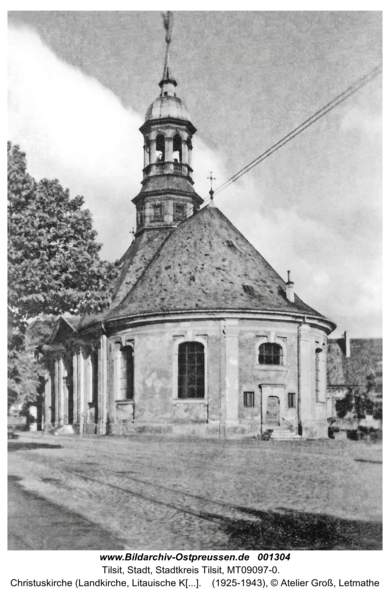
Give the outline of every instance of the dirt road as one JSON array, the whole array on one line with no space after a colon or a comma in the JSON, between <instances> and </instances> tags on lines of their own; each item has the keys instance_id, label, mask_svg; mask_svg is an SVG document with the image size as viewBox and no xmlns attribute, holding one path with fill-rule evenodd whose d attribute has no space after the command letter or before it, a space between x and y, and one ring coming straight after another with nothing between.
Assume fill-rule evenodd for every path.
<instances>
[{"instance_id":1,"label":"dirt road","mask_svg":"<svg viewBox=\"0 0 390 600\"><path fill-rule=\"evenodd\" d=\"M153 436L133 436L128 438L57 436L27 433L9 442L9 473L11 477L10 548L25 544L33 549L49 549L60 543L59 549L208 549L381 549L381 446L356 442L327 440L322 442L262 442L256 439L238 440L206 440L166 438ZM24 518L30 509L41 517ZM25 494L14 487L20 485Z\"/></svg>"}]
</instances>

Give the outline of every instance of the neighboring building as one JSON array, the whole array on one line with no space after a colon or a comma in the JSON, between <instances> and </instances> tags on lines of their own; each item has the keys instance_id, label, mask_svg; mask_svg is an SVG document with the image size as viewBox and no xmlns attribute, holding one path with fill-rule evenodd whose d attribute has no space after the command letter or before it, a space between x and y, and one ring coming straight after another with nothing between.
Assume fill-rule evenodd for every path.
<instances>
[{"instance_id":1,"label":"neighboring building","mask_svg":"<svg viewBox=\"0 0 390 600\"><path fill-rule=\"evenodd\" d=\"M292 281L285 282L213 203L201 210L202 200L194 190L192 176L192 140L196 130L183 103L176 95L177 84L170 71L168 49L159 97L149 107L142 127L144 160L142 190L133 200L137 213L137 228L134 240L121 260L121 272L116 284L111 305L104 313L83 317L77 324L61 317L47 347L46 428L70 424L75 430L101 434L129 434L133 432L159 432L216 436L257 434L268 429L291 431L307 437L327 436L326 377L327 336L336 328L331 321L307 305L296 295Z\"/></svg>"},{"instance_id":2,"label":"neighboring building","mask_svg":"<svg viewBox=\"0 0 390 600\"><path fill-rule=\"evenodd\" d=\"M342 420L337 419L336 406L336 401L345 397L349 389L357 389L361 392L369 391L373 400L378 402L382 401L382 339L378 338L370 339L350 339L346 331L341 339L328 339L328 346L327 379L328 387L327 402L328 417L336 419L336 424L343 426L353 426L353 422L347 418ZM369 415L363 424L368 424L379 427L381 423Z\"/></svg>"}]
</instances>

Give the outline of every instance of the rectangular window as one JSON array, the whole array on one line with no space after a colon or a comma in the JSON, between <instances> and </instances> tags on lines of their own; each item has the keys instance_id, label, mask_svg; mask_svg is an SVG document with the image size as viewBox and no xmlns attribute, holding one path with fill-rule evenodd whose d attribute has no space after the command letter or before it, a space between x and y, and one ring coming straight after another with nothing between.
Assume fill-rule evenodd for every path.
<instances>
[{"instance_id":1,"label":"rectangular window","mask_svg":"<svg viewBox=\"0 0 390 600\"><path fill-rule=\"evenodd\" d=\"M245 407L254 407L254 392L244 392L243 402Z\"/></svg>"},{"instance_id":2,"label":"rectangular window","mask_svg":"<svg viewBox=\"0 0 390 600\"><path fill-rule=\"evenodd\" d=\"M143 208L139 210L137 214L138 218L138 223L140 226L144 224L145 222L145 213L144 208Z\"/></svg>"},{"instance_id":3,"label":"rectangular window","mask_svg":"<svg viewBox=\"0 0 390 600\"><path fill-rule=\"evenodd\" d=\"M186 206L183 204L174 204L174 220L183 220L185 217Z\"/></svg>"},{"instance_id":4,"label":"rectangular window","mask_svg":"<svg viewBox=\"0 0 390 600\"><path fill-rule=\"evenodd\" d=\"M295 397L295 393L288 393L288 408L295 408L296 404Z\"/></svg>"},{"instance_id":5,"label":"rectangular window","mask_svg":"<svg viewBox=\"0 0 390 600\"><path fill-rule=\"evenodd\" d=\"M163 219L163 215L162 204L154 204L152 207L152 214L151 221L154 222L162 221Z\"/></svg>"},{"instance_id":6,"label":"rectangular window","mask_svg":"<svg viewBox=\"0 0 390 600\"><path fill-rule=\"evenodd\" d=\"M204 398L205 394L205 367L204 346L198 342L184 342L179 345L178 352L178 397L182 399L195 398Z\"/></svg>"}]
</instances>

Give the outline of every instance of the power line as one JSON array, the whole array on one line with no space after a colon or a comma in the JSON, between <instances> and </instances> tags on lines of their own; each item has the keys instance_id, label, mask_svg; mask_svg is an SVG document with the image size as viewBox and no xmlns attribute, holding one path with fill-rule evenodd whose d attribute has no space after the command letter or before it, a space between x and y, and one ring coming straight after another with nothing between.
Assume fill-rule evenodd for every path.
<instances>
[{"instance_id":1,"label":"power line","mask_svg":"<svg viewBox=\"0 0 390 600\"><path fill-rule=\"evenodd\" d=\"M332 100L316 112L272 146L227 180L213 191L215 195L223 191L230 185L236 181L280 148L286 144L313 124L368 83L382 72L382 66L378 65L368 73L352 84ZM209 199L206 196L204 200Z\"/></svg>"},{"instance_id":2,"label":"power line","mask_svg":"<svg viewBox=\"0 0 390 600\"><path fill-rule=\"evenodd\" d=\"M341 103L354 94L382 72L382 65L378 65L368 73L360 78L329 102L281 139L231 177L218 187L214 192L215 195L223 191L229 186L279 149L297 136ZM160 233L156 233L154 236L150 236L148 240L144 242L137 248L137 252L141 248L146 244L148 244L158 237ZM184 220L196 213L192 207L185 215ZM209 196L202 198L206 201L209 200ZM202 208L207 207L206 203Z\"/></svg>"}]
</instances>

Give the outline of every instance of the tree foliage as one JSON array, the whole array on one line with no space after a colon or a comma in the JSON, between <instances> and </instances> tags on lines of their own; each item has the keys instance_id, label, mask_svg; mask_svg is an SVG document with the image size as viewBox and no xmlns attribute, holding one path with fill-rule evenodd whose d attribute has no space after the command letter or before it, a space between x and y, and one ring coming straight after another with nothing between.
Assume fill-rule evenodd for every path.
<instances>
[{"instance_id":1,"label":"tree foliage","mask_svg":"<svg viewBox=\"0 0 390 600\"><path fill-rule=\"evenodd\" d=\"M64 190L58 181L44 179L37 183L27 172L25 156L18 147L8 144L8 170L9 280L9 306L21 320L31 318L43 313L48 314L99 312L109 304L112 281L116 274L116 266L99 258L100 244L96 242L97 233L93 230L91 213L83 207L83 198L78 196L71 200L68 190Z\"/></svg>"},{"instance_id":2,"label":"tree foliage","mask_svg":"<svg viewBox=\"0 0 390 600\"><path fill-rule=\"evenodd\" d=\"M338 399L335 405L337 416L340 418L344 418L348 415L357 420L358 422L362 420L368 415L372 415L377 418L376 404L372 398L369 390L362 391L358 388L349 388L344 398Z\"/></svg>"},{"instance_id":3,"label":"tree foliage","mask_svg":"<svg viewBox=\"0 0 390 600\"><path fill-rule=\"evenodd\" d=\"M20 401L32 402L43 370L39 358L27 350L25 340L26 328L29 320L42 314L57 315L64 313L81 314L102 311L109 303L113 280L117 274L117 265L99 259L101 244L97 243L90 212L83 208L83 197L77 196L72 199L68 190L64 190L58 181L45 179L37 182L28 174L25 155L18 146L8 143L8 295L9 317L8 354L9 389L13 398L16 394Z\"/></svg>"}]
</instances>

